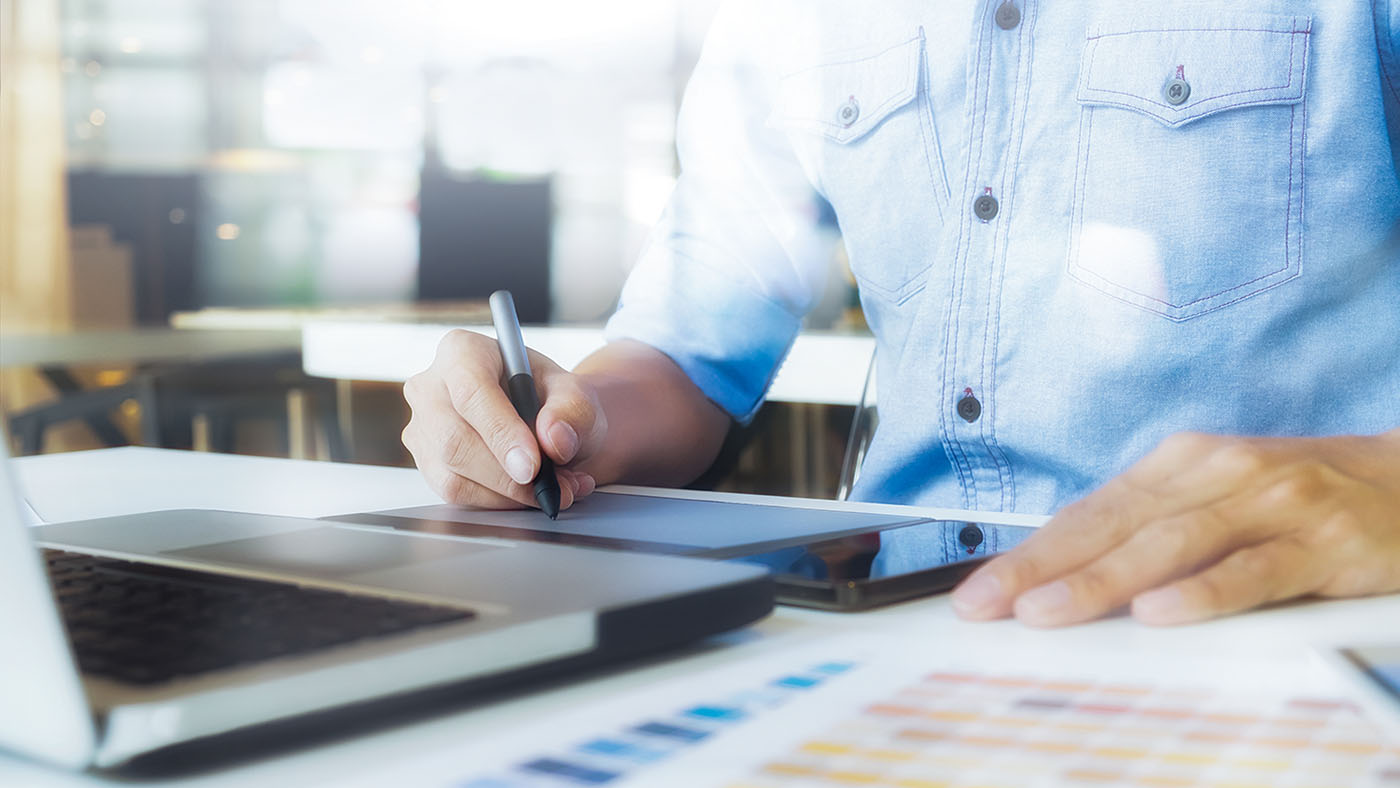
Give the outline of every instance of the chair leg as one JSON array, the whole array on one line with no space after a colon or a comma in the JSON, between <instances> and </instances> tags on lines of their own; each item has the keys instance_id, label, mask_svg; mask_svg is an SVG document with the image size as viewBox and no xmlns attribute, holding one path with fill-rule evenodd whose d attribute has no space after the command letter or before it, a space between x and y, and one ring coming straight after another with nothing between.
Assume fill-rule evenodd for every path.
<instances>
[{"instance_id":1,"label":"chair leg","mask_svg":"<svg viewBox=\"0 0 1400 788\"><path fill-rule=\"evenodd\" d=\"M44 429L45 425L42 419L32 416L14 419L10 423L11 432L18 437L20 444L20 454L25 455L34 455L42 453Z\"/></svg>"},{"instance_id":2,"label":"chair leg","mask_svg":"<svg viewBox=\"0 0 1400 788\"><path fill-rule=\"evenodd\" d=\"M135 399L139 406L141 414L140 427L141 440L144 445L154 447L161 447L161 431L160 416L157 406L157 398L155 382L152 376L145 374L137 374L132 382L135 392Z\"/></svg>"},{"instance_id":3,"label":"chair leg","mask_svg":"<svg viewBox=\"0 0 1400 788\"><path fill-rule=\"evenodd\" d=\"M325 438L327 453L331 461L344 462L349 460L346 437L343 431L338 404L335 398L318 397L316 402L317 416L321 431Z\"/></svg>"},{"instance_id":4,"label":"chair leg","mask_svg":"<svg viewBox=\"0 0 1400 788\"><path fill-rule=\"evenodd\" d=\"M288 453L289 457L295 459L309 459L307 443L306 426L307 421L306 417L307 399L306 392L300 388L293 387L288 390L286 395L287 415Z\"/></svg>"},{"instance_id":5,"label":"chair leg","mask_svg":"<svg viewBox=\"0 0 1400 788\"><path fill-rule=\"evenodd\" d=\"M198 452L209 452L211 448L211 428L209 414L200 412L193 415L191 419L191 450Z\"/></svg>"}]
</instances>

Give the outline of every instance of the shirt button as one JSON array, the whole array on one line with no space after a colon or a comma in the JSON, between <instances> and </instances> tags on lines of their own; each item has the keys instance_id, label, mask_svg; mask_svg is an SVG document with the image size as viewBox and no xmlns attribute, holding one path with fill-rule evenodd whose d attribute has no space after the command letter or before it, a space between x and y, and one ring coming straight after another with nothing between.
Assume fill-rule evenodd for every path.
<instances>
[{"instance_id":1,"label":"shirt button","mask_svg":"<svg viewBox=\"0 0 1400 788\"><path fill-rule=\"evenodd\" d=\"M1021 13L1015 4L1007 0L997 8L995 15L995 22L1002 30L1011 30L1017 27L1021 20Z\"/></svg>"},{"instance_id":2,"label":"shirt button","mask_svg":"<svg viewBox=\"0 0 1400 788\"><path fill-rule=\"evenodd\" d=\"M859 118L860 112L858 103L853 96L848 101L843 104L838 111L838 117L841 123L845 127L849 127Z\"/></svg>"},{"instance_id":3,"label":"shirt button","mask_svg":"<svg viewBox=\"0 0 1400 788\"><path fill-rule=\"evenodd\" d=\"M975 524L967 523L960 531L958 535L959 542L971 552L984 542L984 535L981 529Z\"/></svg>"},{"instance_id":4,"label":"shirt button","mask_svg":"<svg viewBox=\"0 0 1400 788\"><path fill-rule=\"evenodd\" d=\"M980 416L982 408L978 398L968 393L957 402L956 409L959 416L969 423L975 422Z\"/></svg>"},{"instance_id":5,"label":"shirt button","mask_svg":"<svg viewBox=\"0 0 1400 788\"><path fill-rule=\"evenodd\" d=\"M984 194L976 199L973 206L975 215L984 222L989 221L997 215L999 210L999 205L997 200L989 194Z\"/></svg>"},{"instance_id":6,"label":"shirt button","mask_svg":"<svg viewBox=\"0 0 1400 788\"><path fill-rule=\"evenodd\" d=\"M1164 89L1164 97L1169 104L1176 106L1183 104L1189 97L1191 90L1189 83L1185 80L1180 78L1175 78L1168 82Z\"/></svg>"}]
</instances>

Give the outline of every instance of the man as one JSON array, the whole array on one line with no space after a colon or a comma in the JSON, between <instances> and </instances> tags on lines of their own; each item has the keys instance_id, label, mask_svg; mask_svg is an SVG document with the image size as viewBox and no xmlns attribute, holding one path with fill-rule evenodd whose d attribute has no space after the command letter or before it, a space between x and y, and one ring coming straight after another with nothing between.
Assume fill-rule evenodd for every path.
<instances>
[{"instance_id":1,"label":"man","mask_svg":"<svg viewBox=\"0 0 1400 788\"><path fill-rule=\"evenodd\" d=\"M544 451L560 464L566 504L604 482L683 484L710 464L731 421L749 419L822 283L830 251L816 225L825 201L835 212L878 346L881 421L855 496L871 500L1057 514L1043 530L964 581L952 601L965 618L1016 617L1044 627L1088 620L1124 606L1153 625L1194 621L1300 595L1364 595L1400 590L1400 2L1321 0L1148 4L1003 0L961 3L766 0L730 4L720 12L683 104L678 136L682 172L670 207L626 286L605 347L568 373L542 357L532 359L545 404L536 425ZM433 365L404 388L414 413L403 438L433 488L450 502L503 507L529 505L539 448L502 393L495 344L461 331L444 339ZM936 545L887 539L880 559L893 569Z\"/></svg>"}]
</instances>

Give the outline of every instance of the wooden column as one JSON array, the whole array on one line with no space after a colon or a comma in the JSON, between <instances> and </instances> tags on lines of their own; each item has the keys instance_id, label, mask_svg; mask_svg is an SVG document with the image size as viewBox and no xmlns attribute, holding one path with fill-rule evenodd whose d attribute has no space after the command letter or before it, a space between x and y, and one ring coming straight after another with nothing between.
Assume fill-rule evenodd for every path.
<instances>
[{"instance_id":1,"label":"wooden column","mask_svg":"<svg viewBox=\"0 0 1400 788\"><path fill-rule=\"evenodd\" d=\"M60 64L60 17L58 0L0 0L0 332L60 331L73 325L65 188L65 135ZM31 369L0 365L0 409L13 410L52 397L52 389Z\"/></svg>"}]
</instances>

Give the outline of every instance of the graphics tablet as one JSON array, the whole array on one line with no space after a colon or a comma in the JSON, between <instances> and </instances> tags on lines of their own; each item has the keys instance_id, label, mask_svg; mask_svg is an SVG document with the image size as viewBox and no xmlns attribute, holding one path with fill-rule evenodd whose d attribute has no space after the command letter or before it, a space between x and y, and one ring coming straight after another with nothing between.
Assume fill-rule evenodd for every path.
<instances>
[{"instance_id":1,"label":"graphics tablet","mask_svg":"<svg viewBox=\"0 0 1400 788\"><path fill-rule=\"evenodd\" d=\"M337 516L336 520L452 535L581 545L609 549L701 557L767 565L776 576L779 603L838 610L858 610L949 590L988 556L1019 544L1034 528L1006 524L940 521L912 516L654 496L598 491L551 521L535 510L476 510L446 504Z\"/></svg>"}]
</instances>

